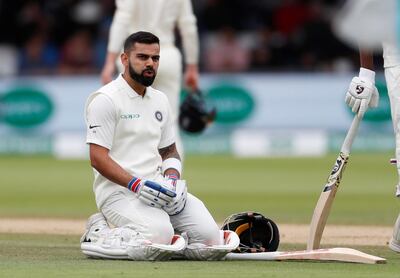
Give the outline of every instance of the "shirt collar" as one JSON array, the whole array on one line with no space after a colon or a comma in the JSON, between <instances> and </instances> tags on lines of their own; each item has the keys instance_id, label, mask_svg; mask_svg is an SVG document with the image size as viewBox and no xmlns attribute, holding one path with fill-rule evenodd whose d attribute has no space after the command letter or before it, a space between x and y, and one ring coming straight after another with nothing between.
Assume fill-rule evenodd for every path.
<instances>
[{"instance_id":1,"label":"shirt collar","mask_svg":"<svg viewBox=\"0 0 400 278\"><path fill-rule=\"evenodd\" d=\"M121 72L117 78L116 81L117 81L119 86L128 94L128 96L132 98L141 97L141 95L136 92L127 82L123 77ZM146 90L144 97L150 97L151 93L151 87L147 87Z\"/></svg>"}]
</instances>

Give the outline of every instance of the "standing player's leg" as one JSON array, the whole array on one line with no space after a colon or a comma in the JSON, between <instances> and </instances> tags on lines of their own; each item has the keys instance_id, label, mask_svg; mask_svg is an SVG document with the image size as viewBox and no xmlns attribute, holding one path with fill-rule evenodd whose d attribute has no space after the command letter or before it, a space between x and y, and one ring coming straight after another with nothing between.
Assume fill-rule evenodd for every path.
<instances>
[{"instance_id":1,"label":"standing player's leg","mask_svg":"<svg viewBox=\"0 0 400 278\"><path fill-rule=\"evenodd\" d=\"M388 89L389 99L390 97L391 113L395 137L395 143L396 149L395 153L396 157L396 163L398 175L398 182L395 193L397 197L400 197L400 82L400 65L395 67L387 68L385 70L385 76ZM390 241L389 246L393 251L400 252L400 213L394 225L393 231L393 235Z\"/></svg>"},{"instance_id":2,"label":"standing player's leg","mask_svg":"<svg viewBox=\"0 0 400 278\"><path fill-rule=\"evenodd\" d=\"M175 229L177 231L183 234L187 237L187 246L183 253L184 257L191 260L220 260L229 252L237 248L240 240L236 233L229 231L221 231L213 218L201 200L188 193L185 208L179 215L171 216L171 222Z\"/></svg>"},{"instance_id":3,"label":"standing player's leg","mask_svg":"<svg viewBox=\"0 0 400 278\"><path fill-rule=\"evenodd\" d=\"M389 246L393 251L398 252L400 253L400 213L399 215L394 226L393 233L393 235L389 243Z\"/></svg>"},{"instance_id":4,"label":"standing player's leg","mask_svg":"<svg viewBox=\"0 0 400 278\"><path fill-rule=\"evenodd\" d=\"M395 138L395 149L396 163L398 175L398 183L396 187L396 196L400 198L400 83L398 83L400 80L400 66L395 67L387 68L385 70L385 76L388 89L389 99L390 99L391 113Z\"/></svg>"}]
</instances>

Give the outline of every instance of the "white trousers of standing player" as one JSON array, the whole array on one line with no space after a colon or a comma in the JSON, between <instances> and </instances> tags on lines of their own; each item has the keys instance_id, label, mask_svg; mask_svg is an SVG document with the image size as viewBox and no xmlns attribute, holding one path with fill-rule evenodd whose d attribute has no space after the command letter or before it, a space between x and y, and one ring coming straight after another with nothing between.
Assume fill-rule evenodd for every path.
<instances>
[{"instance_id":1,"label":"white trousers of standing player","mask_svg":"<svg viewBox=\"0 0 400 278\"><path fill-rule=\"evenodd\" d=\"M387 85L389 98L390 98L391 112L392 119L395 137L396 154L398 177L398 183L397 187L400 187L400 66L385 68L385 77ZM389 247L396 252L400 252L400 213L399 215L393 229L393 234L391 239L389 243Z\"/></svg>"},{"instance_id":2,"label":"white trousers of standing player","mask_svg":"<svg viewBox=\"0 0 400 278\"><path fill-rule=\"evenodd\" d=\"M400 66L385 68L385 77L387 85L389 98L390 99L391 113L394 131L395 137L395 154L397 161L398 181L400 184Z\"/></svg>"},{"instance_id":3,"label":"white trousers of standing player","mask_svg":"<svg viewBox=\"0 0 400 278\"><path fill-rule=\"evenodd\" d=\"M118 191L111 195L104 203L100 209L108 223L116 227L120 227L128 225L147 239L151 240L153 243L170 244L172 237L175 233L186 233L188 240L188 244L195 243L202 243L208 245L215 245L220 244L220 237L219 228L211 215L201 200L188 193L188 196L185 208L180 214L173 216L169 216L166 212L159 208L151 207L141 201L132 193L125 191Z\"/></svg>"},{"instance_id":4,"label":"white trousers of standing player","mask_svg":"<svg viewBox=\"0 0 400 278\"><path fill-rule=\"evenodd\" d=\"M182 57L181 53L178 48L173 45L168 45L162 44L160 47L160 61L158 70L156 78L152 86L154 88L161 91L166 94L170 103L171 107L172 114L174 119L174 128L176 136L175 141L177 148L178 152L183 160L184 152L183 145L179 131L178 119L179 113L180 96L182 80ZM117 65L120 72L123 72L123 67L120 61L118 59Z\"/></svg>"}]
</instances>

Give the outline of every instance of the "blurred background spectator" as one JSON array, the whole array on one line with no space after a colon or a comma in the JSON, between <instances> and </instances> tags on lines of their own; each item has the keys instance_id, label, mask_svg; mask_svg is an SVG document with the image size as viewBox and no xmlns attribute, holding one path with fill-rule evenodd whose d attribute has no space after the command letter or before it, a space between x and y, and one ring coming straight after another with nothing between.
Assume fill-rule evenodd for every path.
<instances>
[{"instance_id":1,"label":"blurred background spectator","mask_svg":"<svg viewBox=\"0 0 400 278\"><path fill-rule=\"evenodd\" d=\"M57 65L59 61L59 57L58 50L54 45L47 41L47 33L43 32L38 32L30 35L19 50L19 73L25 75L48 74L54 73Z\"/></svg>"},{"instance_id":2,"label":"blurred background spectator","mask_svg":"<svg viewBox=\"0 0 400 278\"><path fill-rule=\"evenodd\" d=\"M358 68L358 52L346 46L333 35L330 25L330 21L338 4L344 1L333 0L195 0L193 4L198 21L201 43L201 59L200 70L208 72L283 71L351 71ZM27 1L0 1L0 58L3 64L0 68L0 75L19 74L23 75L40 74L98 74L103 64L106 52L107 36L115 7L114 0L29 0Z\"/></svg>"},{"instance_id":3,"label":"blurred background spectator","mask_svg":"<svg viewBox=\"0 0 400 278\"><path fill-rule=\"evenodd\" d=\"M209 41L203 55L204 57L203 62L205 70L211 72L237 72L249 70L250 64L250 50L237 36L237 34L231 26L224 26L219 28L216 33L208 37Z\"/></svg>"}]
</instances>

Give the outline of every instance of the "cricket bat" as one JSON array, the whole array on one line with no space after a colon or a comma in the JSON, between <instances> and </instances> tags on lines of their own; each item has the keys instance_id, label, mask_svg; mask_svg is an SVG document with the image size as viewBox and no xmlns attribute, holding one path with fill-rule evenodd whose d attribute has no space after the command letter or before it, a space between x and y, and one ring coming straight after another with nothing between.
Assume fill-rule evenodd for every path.
<instances>
[{"instance_id":1,"label":"cricket bat","mask_svg":"<svg viewBox=\"0 0 400 278\"><path fill-rule=\"evenodd\" d=\"M310 231L307 246L307 250L319 249L322 235L324 229L330 212L331 207L342 178L343 173L349 157L351 147L359 126L361 118L356 114L348 131L338 156L331 172L324 187L314 210L310 225Z\"/></svg>"},{"instance_id":2,"label":"cricket bat","mask_svg":"<svg viewBox=\"0 0 400 278\"><path fill-rule=\"evenodd\" d=\"M271 252L249 253L229 253L225 256L225 260L247 260L270 261L296 260L305 261L329 261L346 262L370 264L379 264L386 263L386 259L368 254L354 249L348 248L332 248L328 249L305 250L299 251L281 251Z\"/></svg>"}]
</instances>

